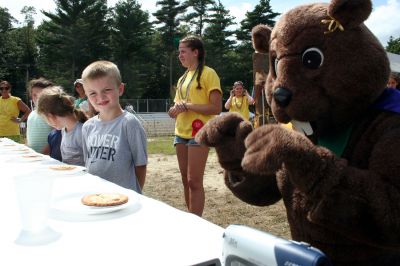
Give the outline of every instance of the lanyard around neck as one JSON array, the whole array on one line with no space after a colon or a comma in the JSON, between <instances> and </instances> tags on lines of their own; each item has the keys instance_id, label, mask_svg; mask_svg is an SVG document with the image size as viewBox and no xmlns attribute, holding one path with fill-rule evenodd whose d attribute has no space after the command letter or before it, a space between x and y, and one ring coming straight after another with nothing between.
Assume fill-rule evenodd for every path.
<instances>
[{"instance_id":1,"label":"lanyard around neck","mask_svg":"<svg viewBox=\"0 0 400 266\"><path fill-rule=\"evenodd\" d=\"M186 71L186 72L179 83L178 87L178 91L180 99L184 101L187 101L189 96L190 87L192 82L196 76L198 72L199 68L200 67L197 67L188 84L186 87L186 90L185 97L183 97L182 88L187 76L189 72L190 71Z\"/></svg>"},{"instance_id":2,"label":"lanyard around neck","mask_svg":"<svg viewBox=\"0 0 400 266\"><path fill-rule=\"evenodd\" d=\"M233 103L240 111L241 109L242 108L244 99L243 98L245 96L242 96L242 99L243 100L239 101L239 98L236 96L234 96L234 100ZM240 103L240 106L239 104Z\"/></svg>"}]
</instances>

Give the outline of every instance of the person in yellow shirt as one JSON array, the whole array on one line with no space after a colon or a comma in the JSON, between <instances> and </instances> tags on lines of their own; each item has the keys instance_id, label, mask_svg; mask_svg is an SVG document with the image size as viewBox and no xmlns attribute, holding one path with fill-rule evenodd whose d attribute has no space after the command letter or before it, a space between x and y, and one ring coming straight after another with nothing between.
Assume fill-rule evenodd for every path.
<instances>
[{"instance_id":1,"label":"person in yellow shirt","mask_svg":"<svg viewBox=\"0 0 400 266\"><path fill-rule=\"evenodd\" d=\"M230 97L229 98L225 104L225 108L231 112L236 112L242 115L244 119L248 121L250 117L249 106L249 105L253 105L255 101L254 100L249 94L247 90L245 89L242 81L237 81L235 82L234 83L233 88L230 93Z\"/></svg>"},{"instance_id":2,"label":"person in yellow shirt","mask_svg":"<svg viewBox=\"0 0 400 266\"><path fill-rule=\"evenodd\" d=\"M16 141L20 141L20 130L19 123L26 121L31 111L29 107L19 98L11 95L11 84L7 81L0 81L0 90L1 94L0 101L0 137L7 137L12 139ZM21 112L23 113L22 117L18 118Z\"/></svg>"},{"instance_id":3,"label":"person in yellow shirt","mask_svg":"<svg viewBox=\"0 0 400 266\"><path fill-rule=\"evenodd\" d=\"M182 65L186 70L182 77L178 80L174 106L170 108L169 113L170 117L176 119L174 145L176 149L178 162L184 188L184 193L185 201L189 211L201 217L204 208L205 198L203 183L203 177L209 150L209 148L205 146L197 144L194 139L196 134L204 124L216 115L220 114L222 107L222 93L219 77L213 69L205 65L205 52L204 45L201 39L195 36L189 36L182 39L179 44L179 59Z\"/></svg>"}]
</instances>

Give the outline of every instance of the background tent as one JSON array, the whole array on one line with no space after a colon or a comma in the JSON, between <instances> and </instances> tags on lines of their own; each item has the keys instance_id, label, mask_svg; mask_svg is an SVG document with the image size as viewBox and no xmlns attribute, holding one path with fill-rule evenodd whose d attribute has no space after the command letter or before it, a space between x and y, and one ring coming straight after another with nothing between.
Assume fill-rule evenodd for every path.
<instances>
[{"instance_id":1,"label":"background tent","mask_svg":"<svg viewBox=\"0 0 400 266\"><path fill-rule=\"evenodd\" d=\"M387 53L388 59L389 57L391 71L395 72L400 73L400 55L388 52Z\"/></svg>"}]
</instances>

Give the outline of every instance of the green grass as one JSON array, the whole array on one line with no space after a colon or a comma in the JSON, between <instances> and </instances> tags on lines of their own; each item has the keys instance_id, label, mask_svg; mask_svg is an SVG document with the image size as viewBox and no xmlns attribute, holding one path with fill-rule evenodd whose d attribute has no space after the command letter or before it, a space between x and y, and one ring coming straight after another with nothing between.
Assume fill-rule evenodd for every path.
<instances>
[{"instance_id":1,"label":"green grass","mask_svg":"<svg viewBox=\"0 0 400 266\"><path fill-rule=\"evenodd\" d=\"M176 154L175 149L173 145L173 136L170 136L166 137L156 137L148 138L148 147L147 145L148 154L161 154L172 155Z\"/></svg>"}]
</instances>

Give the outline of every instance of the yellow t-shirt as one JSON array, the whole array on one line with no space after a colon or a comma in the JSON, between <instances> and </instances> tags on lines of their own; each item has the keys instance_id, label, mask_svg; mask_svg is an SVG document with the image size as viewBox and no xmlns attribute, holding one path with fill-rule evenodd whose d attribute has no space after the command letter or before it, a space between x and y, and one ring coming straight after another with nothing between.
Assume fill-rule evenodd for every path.
<instances>
[{"instance_id":1,"label":"yellow t-shirt","mask_svg":"<svg viewBox=\"0 0 400 266\"><path fill-rule=\"evenodd\" d=\"M197 89L197 75L195 70L188 72L182 86L178 86L174 101L175 102L189 102L195 104L208 104L211 91L217 90L222 94L219 77L213 69L206 66L204 66L200 79L201 89ZM209 120L215 116L213 115L206 115L197 113L189 110L189 111L181 113L177 116L175 126L175 135L176 135L182 138L189 139L193 138L199 129ZM177 84L181 84L183 76L179 79ZM190 84L189 91L186 90Z\"/></svg>"},{"instance_id":2,"label":"yellow t-shirt","mask_svg":"<svg viewBox=\"0 0 400 266\"><path fill-rule=\"evenodd\" d=\"M242 115L244 119L248 121L250 117L249 106L248 100L246 96L239 96L241 97L234 96L231 101L231 105L229 109L229 112L236 112L241 114Z\"/></svg>"},{"instance_id":3,"label":"yellow t-shirt","mask_svg":"<svg viewBox=\"0 0 400 266\"><path fill-rule=\"evenodd\" d=\"M15 118L19 116L20 111L18 105L18 103L21 99L18 97L12 96L8 97L10 98L4 99L0 96L0 136L15 136L20 135L20 133L19 124L12 121L10 119L14 117Z\"/></svg>"},{"instance_id":4,"label":"yellow t-shirt","mask_svg":"<svg viewBox=\"0 0 400 266\"><path fill-rule=\"evenodd\" d=\"M293 127L292 123L288 122L290 123L280 123L280 125L288 129L293 129Z\"/></svg>"}]
</instances>

